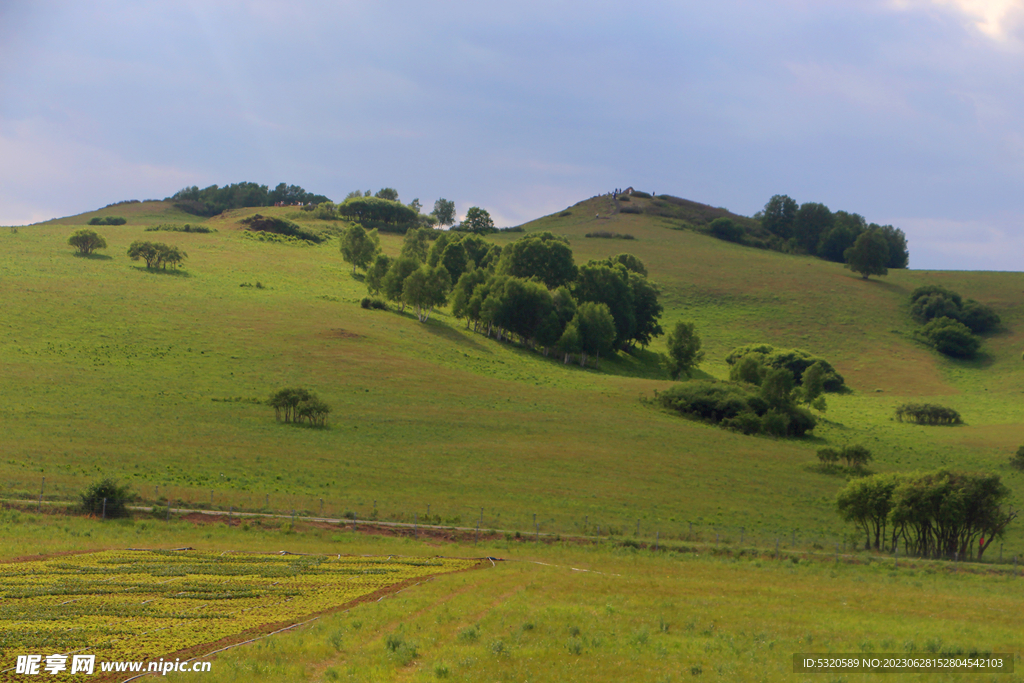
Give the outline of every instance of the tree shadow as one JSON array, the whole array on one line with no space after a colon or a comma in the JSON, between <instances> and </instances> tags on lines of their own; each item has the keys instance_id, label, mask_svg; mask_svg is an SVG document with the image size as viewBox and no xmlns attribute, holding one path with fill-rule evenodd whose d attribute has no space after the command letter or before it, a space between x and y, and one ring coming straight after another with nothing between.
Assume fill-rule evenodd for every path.
<instances>
[{"instance_id":1,"label":"tree shadow","mask_svg":"<svg viewBox=\"0 0 1024 683\"><path fill-rule=\"evenodd\" d=\"M451 326L434 318L432 318L423 323L423 328L428 332L436 336L455 343L461 346L465 346L473 349L477 351L490 353L490 351L473 338L455 329ZM411 317L415 318L415 313Z\"/></svg>"},{"instance_id":2,"label":"tree shadow","mask_svg":"<svg viewBox=\"0 0 1024 683\"><path fill-rule=\"evenodd\" d=\"M72 256L76 258L105 261L113 260L113 257L105 254L93 253L87 254L83 254L79 252L73 252Z\"/></svg>"},{"instance_id":3,"label":"tree shadow","mask_svg":"<svg viewBox=\"0 0 1024 683\"><path fill-rule=\"evenodd\" d=\"M155 275L183 278L190 278L191 276L187 271L176 269L167 270L155 268L151 269L144 266L131 266L131 268L137 271Z\"/></svg>"}]
</instances>

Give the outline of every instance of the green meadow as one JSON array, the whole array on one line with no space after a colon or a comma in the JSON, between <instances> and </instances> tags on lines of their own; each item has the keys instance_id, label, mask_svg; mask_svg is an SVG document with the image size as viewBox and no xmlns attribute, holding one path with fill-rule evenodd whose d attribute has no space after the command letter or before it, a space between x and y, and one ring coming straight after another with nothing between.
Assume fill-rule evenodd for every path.
<instances>
[{"instance_id":1,"label":"green meadow","mask_svg":"<svg viewBox=\"0 0 1024 683\"><path fill-rule=\"evenodd\" d=\"M828 406L811 438L791 440L744 436L670 414L644 401L673 385L661 361L666 339L586 369L475 333L442 309L420 324L413 313L360 309L367 288L341 258L337 237L312 247L244 239L239 220L251 214L278 215L331 235L345 224L311 220L292 208L245 209L202 221L159 201L120 206L0 233L0 382L0 497L65 502L105 475L129 483L144 501L213 508L416 521L501 530L479 546L368 538L339 531L207 527L157 520L115 524L28 513L5 521L6 556L149 543L260 550L283 544L311 552L370 552L504 557L522 560L449 577L224 656L221 679L306 680L792 680L793 652L1020 651L1010 559L1024 555L1024 522L1016 521L981 569L952 573L940 562L899 569L856 548L862 537L837 517L834 500L848 477L819 471L816 449L861 442L873 452L872 472L955 468L999 473L1019 501L1024 477L1007 463L1022 443L1024 273L895 271L864 281L838 264L721 242L665 218L613 212L612 200L600 196L523 226L527 232L546 230L568 237L577 264L623 252L637 254L661 289L666 330L679 320L694 322L707 356L696 375L727 378L726 354L736 346L757 342L800 348L827 359L844 375L850 393L827 395ZM924 284L941 284L992 307L1004 321L972 362L947 359L915 339L908 294ZM334 407L328 430L278 424L264 399L290 385L308 387ZM895 422L894 408L907 401L941 403L961 412L962 427L927 427ZM189 254L179 270L150 271L124 254L137 238L165 242ZM88 258L75 255L66 238L92 216L125 216L126 225L95 227L110 247ZM505 532L600 538L596 544L502 542ZM398 663L381 642L398 629L420 649L412 662ZM216 233L144 232L147 226L202 223ZM620 545L625 540L700 548L652 553ZM594 230L632 234L635 240L586 238ZM402 237L381 234L384 252L396 256ZM838 547L849 561L808 560ZM505 232L491 238L502 245L521 235Z\"/></svg>"}]
</instances>

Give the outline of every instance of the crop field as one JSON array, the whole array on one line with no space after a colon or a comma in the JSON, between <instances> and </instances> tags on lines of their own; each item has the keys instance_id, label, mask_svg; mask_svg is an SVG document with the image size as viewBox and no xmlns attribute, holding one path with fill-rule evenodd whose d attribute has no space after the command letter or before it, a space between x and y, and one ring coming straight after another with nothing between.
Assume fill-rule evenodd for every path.
<instances>
[{"instance_id":1,"label":"crop field","mask_svg":"<svg viewBox=\"0 0 1024 683\"><path fill-rule=\"evenodd\" d=\"M4 680L21 678L10 673L18 654L93 653L100 660L143 660L193 650L198 646L295 623L312 614L328 611L403 582L474 567L478 561L441 558L359 557L281 554L214 553L193 551L123 550L64 556L46 560L0 564L0 647Z\"/></svg>"}]
</instances>

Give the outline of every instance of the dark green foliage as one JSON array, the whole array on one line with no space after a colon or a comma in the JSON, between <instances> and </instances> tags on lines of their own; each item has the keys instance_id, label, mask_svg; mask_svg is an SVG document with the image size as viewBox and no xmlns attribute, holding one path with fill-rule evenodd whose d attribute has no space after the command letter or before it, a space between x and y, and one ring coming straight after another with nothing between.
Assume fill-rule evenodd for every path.
<instances>
[{"instance_id":1,"label":"dark green foliage","mask_svg":"<svg viewBox=\"0 0 1024 683\"><path fill-rule=\"evenodd\" d=\"M201 216L213 216L234 208L272 206L276 204L316 204L329 201L327 197L310 193L297 186L281 183L271 192L267 186L249 182L243 182L222 187L213 185L200 190L197 186L185 187L167 200L175 202L175 206L185 212Z\"/></svg>"},{"instance_id":2,"label":"dark green foliage","mask_svg":"<svg viewBox=\"0 0 1024 683\"><path fill-rule=\"evenodd\" d=\"M128 516L127 504L133 501L136 496L132 493L129 485L119 485L114 479L106 478L91 485L80 496L82 509L85 513L108 518L116 518Z\"/></svg>"},{"instance_id":3,"label":"dark green foliage","mask_svg":"<svg viewBox=\"0 0 1024 683\"><path fill-rule=\"evenodd\" d=\"M817 458L824 466L833 466L837 464L841 456L839 451L831 448L825 448L817 450Z\"/></svg>"},{"instance_id":4,"label":"dark green foliage","mask_svg":"<svg viewBox=\"0 0 1024 683\"><path fill-rule=\"evenodd\" d=\"M269 398L267 404L274 408L276 420L288 423L300 424L304 422L311 426L322 427L326 425L327 416L332 410L330 406L318 398L316 394L302 388L281 389Z\"/></svg>"},{"instance_id":5,"label":"dark green foliage","mask_svg":"<svg viewBox=\"0 0 1024 683\"><path fill-rule=\"evenodd\" d=\"M175 246L145 241L136 240L129 247L127 254L132 261L145 260L147 269L162 267L165 271L168 264L176 268L187 257L186 253Z\"/></svg>"},{"instance_id":6,"label":"dark green foliage","mask_svg":"<svg viewBox=\"0 0 1024 683\"><path fill-rule=\"evenodd\" d=\"M942 470L926 473L876 475L852 482L837 496L837 507L844 520L858 523L865 532L866 546L889 551L898 543L903 552L924 557L951 559L977 556L979 560L994 539L1003 537L1006 527L1018 514L1003 508L1011 492L1001 481L999 475Z\"/></svg>"},{"instance_id":7,"label":"dark green foliage","mask_svg":"<svg viewBox=\"0 0 1024 683\"><path fill-rule=\"evenodd\" d=\"M712 221L708 229L711 235L721 240L738 243L742 241L744 234L744 228L729 218L725 217L720 217Z\"/></svg>"},{"instance_id":8,"label":"dark green foliage","mask_svg":"<svg viewBox=\"0 0 1024 683\"><path fill-rule=\"evenodd\" d=\"M761 215L761 225L771 233L785 240L793 236L793 227L798 210L798 206L795 200L785 195L774 195L766 204Z\"/></svg>"},{"instance_id":9,"label":"dark green foliage","mask_svg":"<svg viewBox=\"0 0 1024 683\"><path fill-rule=\"evenodd\" d=\"M109 225L114 226L119 225L123 225L127 223L126 219L122 217L110 216L105 217L94 217L87 223L94 226L101 225Z\"/></svg>"},{"instance_id":10,"label":"dark green foliage","mask_svg":"<svg viewBox=\"0 0 1024 683\"><path fill-rule=\"evenodd\" d=\"M1000 318L991 308L971 299L964 301L959 294L938 285L927 285L915 289L911 294L911 312L915 319L923 323L942 317L946 317L964 324L975 334L989 332L997 328L1001 322Z\"/></svg>"},{"instance_id":11,"label":"dark green foliage","mask_svg":"<svg viewBox=\"0 0 1024 683\"><path fill-rule=\"evenodd\" d=\"M467 210L464 220L453 230L478 234L489 234L497 231L489 213L485 210L479 207L474 206Z\"/></svg>"},{"instance_id":12,"label":"dark green foliage","mask_svg":"<svg viewBox=\"0 0 1024 683\"><path fill-rule=\"evenodd\" d=\"M623 234L607 231L596 231L585 234L585 237L590 238L620 239L627 240L635 240L634 236L630 234Z\"/></svg>"},{"instance_id":13,"label":"dark green foliage","mask_svg":"<svg viewBox=\"0 0 1024 683\"><path fill-rule=\"evenodd\" d=\"M980 347L980 339L974 335L968 327L962 323L949 317L940 317L932 320L921 328L920 333L927 340L941 353L958 358L970 358L974 356Z\"/></svg>"},{"instance_id":14,"label":"dark green foliage","mask_svg":"<svg viewBox=\"0 0 1024 683\"><path fill-rule=\"evenodd\" d=\"M946 407L933 404L924 404L908 403L900 406L896 409L895 416L898 422L906 421L924 425L955 425L962 424L962 418L956 410Z\"/></svg>"},{"instance_id":15,"label":"dark green foliage","mask_svg":"<svg viewBox=\"0 0 1024 683\"><path fill-rule=\"evenodd\" d=\"M802 400L807 403L811 403L821 395L825 387L825 382L828 371L824 363L820 361L815 361L803 374L801 380L802 396Z\"/></svg>"},{"instance_id":16,"label":"dark green foliage","mask_svg":"<svg viewBox=\"0 0 1024 683\"><path fill-rule=\"evenodd\" d=\"M888 248L888 260L886 264L888 268L907 268L909 261L909 252L905 235L903 231L890 225L878 226L872 223L869 229L877 230L886 241Z\"/></svg>"},{"instance_id":17,"label":"dark green foliage","mask_svg":"<svg viewBox=\"0 0 1024 683\"><path fill-rule=\"evenodd\" d=\"M391 265L392 259L384 254L377 254L372 263L367 269L366 275L364 281L370 294L379 294L382 290L384 286L384 281Z\"/></svg>"},{"instance_id":18,"label":"dark green foliage","mask_svg":"<svg viewBox=\"0 0 1024 683\"><path fill-rule=\"evenodd\" d=\"M386 302L381 299L377 298L364 297L360 303L361 307L364 309L387 310L388 308Z\"/></svg>"},{"instance_id":19,"label":"dark green foliage","mask_svg":"<svg viewBox=\"0 0 1024 683\"><path fill-rule=\"evenodd\" d=\"M248 230L255 232L263 232L288 236L319 244L324 240L322 236L306 229L289 220L277 217L267 217L259 214L255 214L239 221L246 225Z\"/></svg>"},{"instance_id":20,"label":"dark green foliage","mask_svg":"<svg viewBox=\"0 0 1024 683\"><path fill-rule=\"evenodd\" d=\"M859 444L845 446L840 453L841 459L845 460L848 467L855 468L862 468L873 459L869 449Z\"/></svg>"},{"instance_id":21,"label":"dark green foliage","mask_svg":"<svg viewBox=\"0 0 1024 683\"><path fill-rule=\"evenodd\" d=\"M381 283L384 296L388 301L401 302L401 307L404 312L403 287L406 279L420 267L421 263L413 257L401 256L392 261Z\"/></svg>"},{"instance_id":22,"label":"dark green foliage","mask_svg":"<svg viewBox=\"0 0 1024 683\"><path fill-rule=\"evenodd\" d=\"M183 225L160 225L147 227L144 231L162 231L175 232L196 233L209 234L217 231L206 226L198 225L185 224Z\"/></svg>"},{"instance_id":23,"label":"dark green foliage","mask_svg":"<svg viewBox=\"0 0 1024 683\"><path fill-rule=\"evenodd\" d=\"M350 197L336 207L339 215L359 223L368 228L378 228L383 231L398 232L403 233L417 223L418 214L415 210L398 202L378 197Z\"/></svg>"},{"instance_id":24,"label":"dark green foliage","mask_svg":"<svg viewBox=\"0 0 1024 683\"><path fill-rule=\"evenodd\" d=\"M103 249L107 248L107 244L104 238L92 230L86 229L79 229L72 234L68 239L68 244L76 248L82 256L87 256L97 249Z\"/></svg>"},{"instance_id":25,"label":"dark green foliage","mask_svg":"<svg viewBox=\"0 0 1024 683\"><path fill-rule=\"evenodd\" d=\"M571 283L577 276L577 270L568 241L549 232L541 232L528 235L513 242L504 248L497 269L500 273L520 278L536 278L552 289Z\"/></svg>"},{"instance_id":26,"label":"dark green foliage","mask_svg":"<svg viewBox=\"0 0 1024 683\"><path fill-rule=\"evenodd\" d=\"M761 383L767 371L760 361L756 353L742 358L733 364L730 370L730 381L743 382L754 385L760 386Z\"/></svg>"},{"instance_id":27,"label":"dark green foliage","mask_svg":"<svg viewBox=\"0 0 1024 683\"><path fill-rule=\"evenodd\" d=\"M776 368L768 371L761 382L760 389L760 396L772 408L782 408L792 403L792 392L795 385L795 381L792 372L785 368Z\"/></svg>"},{"instance_id":28,"label":"dark green foliage","mask_svg":"<svg viewBox=\"0 0 1024 683\"><path fill-rule=\"evenodd\" d=\"M663 308L659 301L660 291L656 284L648 280L644 275L634 272L629 272L629 278L634 318L635 322L632 336L626 342L633 344L637 344L645 348L657 337L664 333L659 321L663 312Z\"/></svg>"},{"instance_id":29,"label":"dark green foliage","mask_svg":"<svg viewBox=\"0 0 1024 683\"><path fill-rule=\"evenodd\" d=\"M809 202L801 205L797 211L793 223L793 236L802 250L809 254L815 254L822 236L833 227L833 216L828 207L820 203Z\"/></svg>"},{"instance_id":30,"label":"dark green foliage","mask_svg":"<svg viewBox=\"0 0 1024 683\"><path fill-rule=\"evenodd\" d=\"M1010 460L1010 466L1018 470L1024 471L1024 446L1020 446Z\"/></svg>"},{"instance_id":31,"label":"dark green foliage","mask_svg":"<svg viewBox=\"0 0 1024 683\"><path fill-rule=\"evenodd\" d=\"M403 303L416 307L417 317L420 322L425 322L429 317L429 312L436 306L444 305L452 287L450 276L445 268L440 265L433 267L423 264L409 274L402 283L401 299Z\"/></svg>"},{"instance_id":32,"label":"dark green foliage","mask_svg":"<svg viewBox=\"0 0 1024 683\"><path fill-rule=\"evenodd\" d=\"M586 302L604 303L609 309L615 321L616 329L615 346L621 347L636 334L636 312L633 305L633 295L629 273L624 266L618 265L613 267L597 262L591 262L579 269L579 274L573 286L573 294L579 303Z\"/></svg>"},{"instance_id":33,"label":"dark green foliage","mask_svg":"<svg viewBox=\"0 0 1024 683\"><path fill-rule=\"evenodd\" d=\"M622 206L619 213L630 214L640 214L644 211L638 206L629 205L631 206Z\"/></svg>"},{"instance_id":34,"label":"dark green foliage","mask_svg":"<svg viewBox=\"0 0 1024 683\"><path fill-rule=\"evenodd\" d=\"M455 223L456 215L454 202L440 197L434 204L433 215L440 226L449 226Z\"/></svg>"},{"instance_id":35,"label":"dark green foliage","mask_svg":"<svg viewBox=\"0 0 1024 683\"><path fill-rule=\"evenodd\" d=\"M869 230L858 236L853 246L844 252L844 258L849 269L860 274L864 280L871 275L885 276L888 272L887 265L889 261L889 254L888 243L883 234L878 230Z\"/></svg>"},{"instance_id":36,"label":"dark green foliage","mask_svg":"<svg viewBox=\"0 0 1024 683\"><path fill-rule=\"evenodd\" d=\"M688 377L703 359L704 353L701 349L701 340L695 331L695 327L693 323L678 322L668 336L667 341L669 360L669 371L672 379L677 379L684 374Z\"/></svg>"},{"instance_id":37,"label":"dark green foliage","mask_svg":"<svg viewBox=\"0 0 1024 683\"><path fill-rule=\"evenodd\" d=\"M824 391L841 391L844 387L844 378L825 360L800 349L779 349L767 344L752 344L739 347L730 352L726 359L727 364L734 366L745 358L750 357L766 368L784 368L792 372L796 384L802 384L805 371L816 363L820 363L822 372L822 386ZM753 383L750 378L746 377L740 380Z\"/></svg>"},{"instance_id":38,"label":"dark green foliage","mask_svg":"<svg viewBox=\"0 0 1024 683\"><path fill-rule=\"evenodd\" d=\"M622 253L610 258L605 261L609 266L613 266L617 264L621 265L631 272L647 277L648 273L647 269L642 260L632 254L626 253Z\"/></svg>"},{"instance_id":39,"label":"dark green foliage","mask_svg":"<svg viewBox=\"0 0 1024 683\"><path fill-rule=\"evenodd\" d=\"M802 436L816 427L816 420L808 411L790 404L772 407L759 395L751 391L745 386L728 382L693 380L675 385L667 391L656 395L658 402L663 406L685 415L690 415L747 434L765 433L777 436Z\"/></svg>"},{"instance_id":40,"label":"dark green foliage","mask_svg":"<svg viewBox=\"0 0 1024 683\"><path fill-rule=\"evenodd\" d=\"M399 202L399 195L397 189L386 187L379 190L374 196L377 198L395 202Z\"/></svg>"}]
</instances>

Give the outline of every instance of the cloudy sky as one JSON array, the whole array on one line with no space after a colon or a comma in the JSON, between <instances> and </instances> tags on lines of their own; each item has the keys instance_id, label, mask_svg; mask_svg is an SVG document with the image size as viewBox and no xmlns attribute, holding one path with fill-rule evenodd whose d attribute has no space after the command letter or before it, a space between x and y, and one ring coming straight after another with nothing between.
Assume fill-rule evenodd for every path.
<instances>
[{"instance_id":1,"label":"cloudy sky","mask_svg":"<svg viewBox=\"0 0 1024 683\"><path fill-rule=\"evenodd\" d=\"M90 2L2 0L0 4L0 225L23 224L86 211L123 199L163 198L188 185L288 182L339 200L353 189L396 187L403 201L453 198L460 213L475 204L490 210L499 225L514 225L621 186L672 194L752 215L775 193L860 213L870 221L893 224L907 232L913 268L1022 270L1024 230L1024 0L844 0L568 2L322 2L94 0Z\"/></svg>"}]
</instances>

